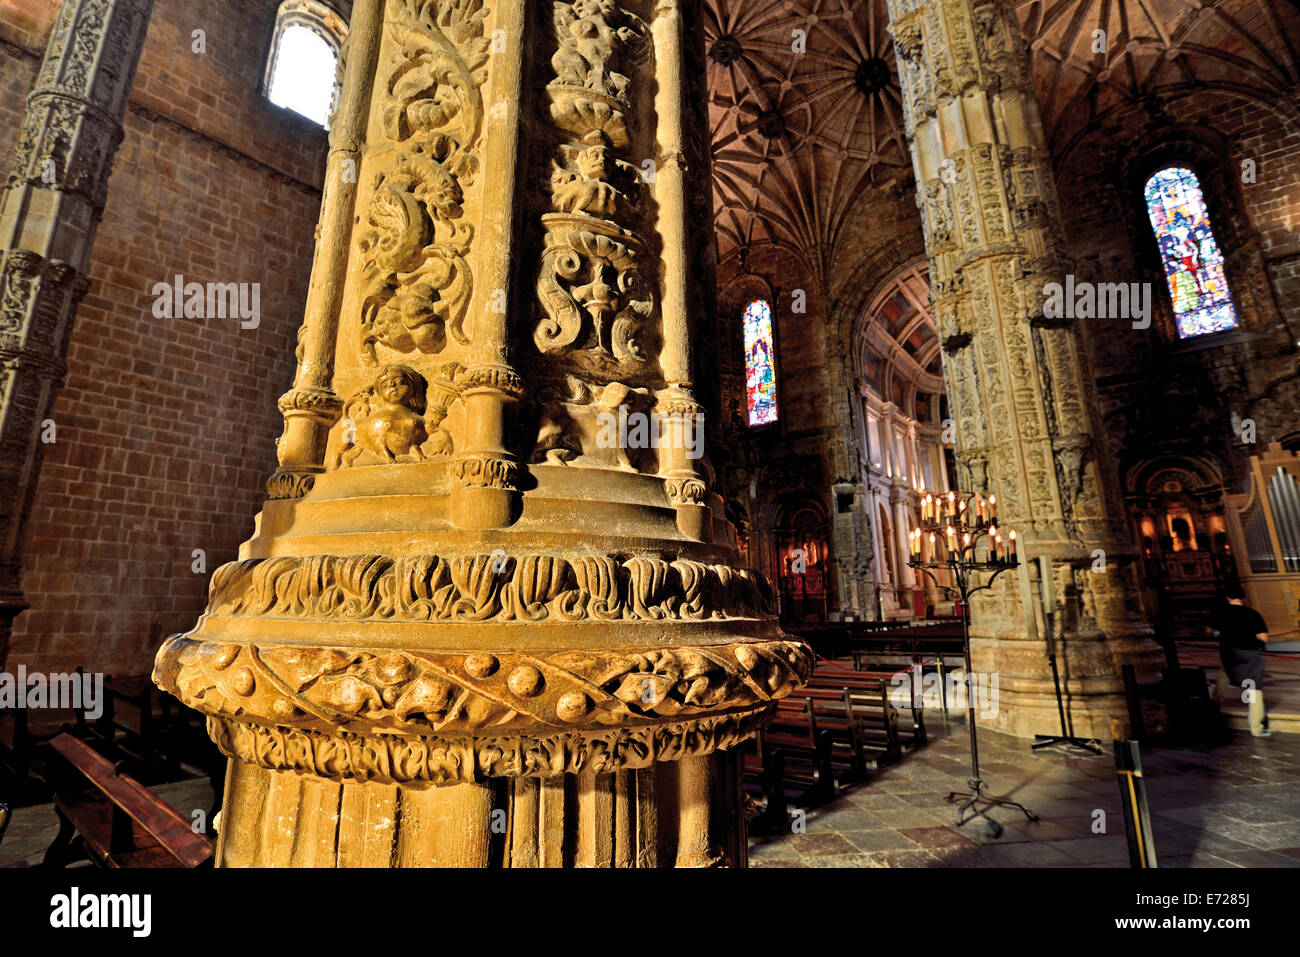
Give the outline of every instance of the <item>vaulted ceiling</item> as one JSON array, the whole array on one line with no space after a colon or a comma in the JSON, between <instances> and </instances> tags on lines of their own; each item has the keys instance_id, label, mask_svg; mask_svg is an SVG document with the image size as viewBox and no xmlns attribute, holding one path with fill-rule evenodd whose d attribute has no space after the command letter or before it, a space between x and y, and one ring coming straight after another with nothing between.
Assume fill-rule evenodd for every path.
<instances>
[{"instance_id":1,"label":"vaulted ceiling","mask_svg":"<svg viewBox=\"0 0 1300 957\"><path fill-rule=\"evenodd\" d=\"M921 393L937 394L943 391L938 340L931 306L927 264L923 261L896 273L872 299L861 322L856 326L858 373L864 383L888 401L907 383L914 384Z\"/></svg>"},{"instance_id":2,"label":"vaulted ceiling","mask_svg":"<svg viewBox=\"0 0 1300 957\"><path fill-rule=\"evenodd\" d=\"M1208 90L1223 90L1270 106L1297 120L1297 82L1300 78L1296 48L1300 38L1300 13L1289 0L1018 0L1016 7L1032 54L1035 85L1049 143L1058 156L1115 110L1138 103L1156 111L1166 98Z\"/></svg>"},{"instance_id":3,"label":"vaulted ceiling","mask_svg":"<svg viewBox=\"0 0 1300 957\"><path fill-rule=\"evenodd\" d=\"M863 188L911 168L907 150L885 0L706 0L705 30L709 64L716 217L720 257L724 258L746 245L778 242L805 253L815 271L838 234L851 203Z\"/></svg>"},{"instance_id":4,"label":"vaulted ceiling","mask_svg":"<svg viewBox=\"0 0 1300 957\"><path fill-rule=\"evenodd\" d=\"M860 192L910 170L885 0L705 0L717 228L720 257L724 260L748 246L777 242L801 254L816 273L822 275ZM1106 121L1111 112L1136 105L1158 112L1169 98L1212 89L1242 96L1300 120L1297 97L1300 14L1289 0L1013 0L1031 50L1034 80L1050 145L1058 156Z\"/></svg>"}]
</instances>

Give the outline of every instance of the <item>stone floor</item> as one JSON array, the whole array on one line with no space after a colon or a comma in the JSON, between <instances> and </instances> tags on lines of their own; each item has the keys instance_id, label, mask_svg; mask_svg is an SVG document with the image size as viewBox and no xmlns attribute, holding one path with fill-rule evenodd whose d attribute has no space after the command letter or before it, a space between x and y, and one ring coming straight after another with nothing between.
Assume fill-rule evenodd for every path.
<instances>
[{"instance_id":1,"label":"stone floor","mask_svg":"<svg viewBox=\"0 0 1300 957\"><path fill-rule=\"evenodd\" d=\"M1017 810L1002 808L990 812L1005 828L999 839L979 834L978 822L953 827L954 808L944 801L951 789L964 789L969 773L968 740L964 719L935 717L928 746L845 790L834 801L806 811L805 831L751 839L750 864L754 867L1125 867L1129 864L1118 786L1109 743L1103 756L1073 756L1059 751L1033 753L1025 740L994 732L980 731L981 766L987 792L1022 802L1041 818L1030 823ZM1142 757L1159 867L1300 867L1300 736L1276 734L1266 739L1239 732L1222 747L1145 750Z\"/></svg>"}]
</instances>

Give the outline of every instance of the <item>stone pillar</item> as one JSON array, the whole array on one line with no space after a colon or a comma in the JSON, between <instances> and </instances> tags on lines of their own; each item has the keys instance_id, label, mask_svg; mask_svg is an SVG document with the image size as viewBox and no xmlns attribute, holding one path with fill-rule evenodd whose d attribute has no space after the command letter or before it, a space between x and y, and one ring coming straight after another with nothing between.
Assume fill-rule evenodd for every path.
<instances>
[{"instance_id":1,"label":"stone pillar","mask_svg":"<svg viewBox=\"0 0 1300 957\"><path fill-rule=\"evenodd\" d=\"M1133 662L1141 676L1154 676L1160 657L1140 610L1135 551L1127 540L1115 476L1081 339L1073 321L1044 317L1045 283L1062 281L1069 265L1051 165L1032 88L1027 48L1011 5L1003 0L890 0L890 13L929 261L934 305L950 407L957 425L958 488L996 492L1002 525L1017 528L1023 554L1051 556L1060 608L1053 628L1067 639L1062 669L1076 734L1107 737L1124 732L1126 720L1120 665ZM1001 705L993 725L1024 736L1059 728L1044 643L1030 642L1014 576L1005 576L996 589L977 601L973 617L973 667L1000 674Z\"/></svg>"},{"instance_id":2,"label":"stone pillar","mask_svg":"<svg viewBox=\"0 0 1300 957\"><path fill-rule=\"evenodd\" d=\"M712 308L712 275L687 224L709 174L703 91L680 82L702 59L698 0L623 0L604 4L497 0L360 0L355 4L295 388L279 403L287 421L265 506L238 560L215 571L206 613L191 632L170 638L158 653L154 681L208 716L209 733L232 762L217 854L221 866L707 866L746 863L739 746L811 670L810 650L781 633L768 581L736 563L735 537L702 459L702 409L692 390L698 304Z\"/></svg>"},{"instance_id":3,"label":"stone pillar","mask_svg":"<svg viewBox=\"0 0 1300 957\"><path fill-rule=\"evenodd\" d=\"M5 658L13 619L26 607L20 581L23 537L41 466L43 446L51 440L53 406L66 371L65 359L76 309L89 284L87 274L95 233L104 208L112 161L124 134L122 123L151 12L152 0L63 0L35 84L27 99L24 123L0 203L0 576L0 668Z\"/></svg>"}]
</instances>

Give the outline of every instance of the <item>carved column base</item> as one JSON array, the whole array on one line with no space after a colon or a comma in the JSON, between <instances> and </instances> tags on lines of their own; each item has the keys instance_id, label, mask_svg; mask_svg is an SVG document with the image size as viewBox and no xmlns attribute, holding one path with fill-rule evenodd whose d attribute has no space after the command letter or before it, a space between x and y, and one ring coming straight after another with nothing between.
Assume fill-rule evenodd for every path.
<instances>
[{"instance_id":1,"label":"carved column base","mask_svg":"<svg viewBox=\"0 0 1300 957\"><path fill-rule=\"evenodd\" d=\"M721 751L641 768L601 773L591 771L548 778L502 778L442 787L336 781L291 771L277 771L236 760L230 762L217 858L220 867L471 867L475 868L745 866L746 839L743 825L742 760L737 751Z\"/></svg>"}]
</instances>

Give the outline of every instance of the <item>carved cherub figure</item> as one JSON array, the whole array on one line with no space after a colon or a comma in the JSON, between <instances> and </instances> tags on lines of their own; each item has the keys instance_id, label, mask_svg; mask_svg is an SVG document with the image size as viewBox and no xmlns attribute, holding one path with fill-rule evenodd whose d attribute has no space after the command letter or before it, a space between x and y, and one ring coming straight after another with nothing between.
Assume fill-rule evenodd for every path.
<instances>
[{"instance_id":1,"label":"carved cherub figure","mask_svg":"<svg viewBox=\"0 0 1300 957\"><path fill-rule=\"evenodd\" d=\"M336 468L350 466L364 452L368 452L387 462L395 462L398 456L412 454L417 461L426 458L420 446L429 439L424 417L427 407L427 386L424 377L406 365L389 365L380 371L373 384L350 398L345 407L345 417L354 424L355 437L351 446L342 450L336 460Z\"/></svg>"}]
</instances>

